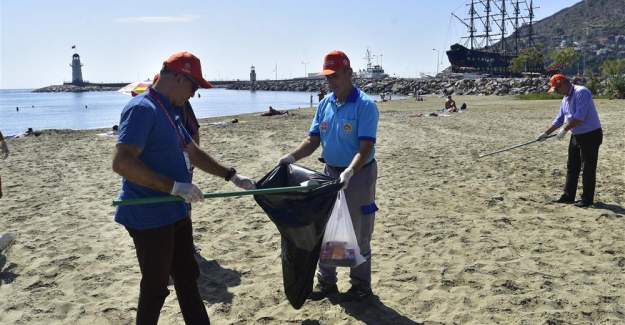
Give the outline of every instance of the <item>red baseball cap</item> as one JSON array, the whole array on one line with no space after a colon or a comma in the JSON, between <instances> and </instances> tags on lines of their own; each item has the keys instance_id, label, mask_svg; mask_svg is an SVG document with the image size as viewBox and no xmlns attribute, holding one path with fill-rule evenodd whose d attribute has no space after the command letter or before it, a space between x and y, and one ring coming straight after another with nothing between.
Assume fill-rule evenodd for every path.
<instances>
[{"instance_id":1,"label":"red baseball cap","mask_svg":"<svg viewBox=\"0 0 625 325\"><path fill-rule=\"evenodd\" d=\"M337 71L342 69L346 67L350 67L350 63L349 59L345 53L341 51L333 51L324 56L324 60L323 69L321 74L326 76L334 74Z\"/></svg>"},{"instance_id":2,"label":"red baseball cap","mask_svg":"<svg viewBox=\"0 0 625 325\"><path fill-rule=\"evenodd\" d=\"M214 86L211 84L202 77L201 66L200 60L195 56L189 52L185 51L175 53L168 58L163 64L163 68L168 71L173 72L180 73L184 74L189 77L196 82L199 88L211 88Z\"/></svg>"},{"instance_id":3,"label":"red baseball cap","mask_svg":"<svg viewBox=\"0 0 625 325\"><path fill-rule=\"evenodd\" d=\"M567 80L568 82L568 78L562 74L555 74L550 78L549 83L550 87L548 91L550 93L554 92L559 84L564 80Z\"/></svg>"}]
</instances>

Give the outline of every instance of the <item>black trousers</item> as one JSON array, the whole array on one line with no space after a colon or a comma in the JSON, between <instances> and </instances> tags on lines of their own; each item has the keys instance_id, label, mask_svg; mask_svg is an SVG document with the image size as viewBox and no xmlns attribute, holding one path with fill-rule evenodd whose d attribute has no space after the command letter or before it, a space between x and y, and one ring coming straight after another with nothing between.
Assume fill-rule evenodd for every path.
<instances>
[{"instance_id":1,"label":"black trousers","mask_svg":"<svg viewBox=\"0 0 625 325\"><path fill-rule=\"evenodd\" d=\"M568 151L567 171L566 182L564 188L564 195L571 199L575 199L579 175L583 166L582 184L583 186L583 193L581 197L582 201L588 203L593 203L594 199L596 178L596 171L598 158L599 148L602 143L603 136L601 127L598 129L587 133L576 135L572 135L570 141Z\"/></svg>"},{"instance_id":2,"label":"black trousers","mask_svg":"<svg viewBox=\"0 0 625 325\"><path fill-rule=\"evenodd\" d=\"M167 288L170 274L173 279L176 293L183 317L186 324L211 324L197 286L197 279L199 275L199 268L193 253L192 223L189 217L170 225L154 229L140 230L127 229L133 239L142 276L140 284L140 292L137 313L136 324L157 324L160 312L165 299L170 292Z\"/></svg>"}]
</instances>

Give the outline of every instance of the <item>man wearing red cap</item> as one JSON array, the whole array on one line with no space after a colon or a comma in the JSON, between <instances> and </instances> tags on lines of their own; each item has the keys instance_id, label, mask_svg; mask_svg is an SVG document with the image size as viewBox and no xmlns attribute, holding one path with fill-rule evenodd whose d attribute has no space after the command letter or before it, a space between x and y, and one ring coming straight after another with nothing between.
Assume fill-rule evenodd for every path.
<instances>
[{"instance_id":1,"label":"man wearing red cap","mask_svg":"<svg viewBox=\"0 0 625 325\"><path fill-rule=\"evenodd\" d=\"M239 187L246 189L255 188L254 181L244 176L239 176L234 168L228 168L220 164L198 147L183 125L180 108L193 96L198 88L212 88L211 84L202 77L200 60L188 52L179 52L168 58L163 64L158 81L146 92L131 99L121 113L118 142L113 160L113 170L123 177L120 199L132 199L173 195L182 197L185 202L180 202L119 206L116 211L115 221L125 226L133 240L142 276L137 313L137 324L156 324L164 301L169 292L167 288L169 277L173 278L177 296L185 322L189 324L209 324L209 319L197 287L199 269L193 254L192 224L189 215L190 203L203 200L203 194L191 181L190 168L191 164L208 173L221 177Z\"/></svg>"},{"instance_id":2,"label":"man wearing red cap","mask_svg":"<svg viewBox=\"0 0 625 325\"><path fill-rule=\"evenodd\" d=\"M583 193L579 202L574 204L579 207L590 207L594 202L597 163L599 149L603 138L602 129L598 114L592 98L592 93L586 87L574 85L563 74L556 74L550 78L550 93L555 92L563 96L559 112L549 128L537 138L543 141L551 133L560 128L557 138L562 140L569 130L572 134L569 141L566 182L561 197L553 202L560 203L574 203L575 199L579 175L583 165Z\"/></svg>"},{"instance_id":3,"label":"man wearing red cap","mask_svg":"<svg viewBox=\"0 0 625 325\"><path fill-rule=\"evenodd\" d=\"M278 164L289 164L310 155L321 145L326 174L338 178L343 185L360 251L366 261L350 270L351 286L347 295L356 300L361 300L372 295L371 284L371 251L370 244L377 208L375 201L375 194L377 175L377 164L375 158L375 145L379 113L375 103L371 98L352 84L352 71L348 57L342 51L333 51L325 56L322 74L326 76L328 86L332 93L320 102L311 125L308 138L303 141L297 149L281 158ZM338 293L336 268L319 264L317 277L318 282L310 298L316 300Z\"/></svg>"}]
</instances>

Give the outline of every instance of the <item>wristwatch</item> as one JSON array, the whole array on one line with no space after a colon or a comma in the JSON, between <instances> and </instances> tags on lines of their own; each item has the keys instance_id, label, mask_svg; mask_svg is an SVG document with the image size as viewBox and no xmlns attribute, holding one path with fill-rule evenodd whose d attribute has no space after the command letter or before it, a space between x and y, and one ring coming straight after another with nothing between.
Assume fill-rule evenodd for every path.
<instances>
[{"instance_id":1,"label":"wristwatch","mask_svg":"<svg viewBox=\"0 0 625 325\"><path fill-rule=\"evenodd\" d=\"M233 176L237 173L235 168L230 167L225 177L225 181L230 181Z\"/></svg>"}]
</instances>

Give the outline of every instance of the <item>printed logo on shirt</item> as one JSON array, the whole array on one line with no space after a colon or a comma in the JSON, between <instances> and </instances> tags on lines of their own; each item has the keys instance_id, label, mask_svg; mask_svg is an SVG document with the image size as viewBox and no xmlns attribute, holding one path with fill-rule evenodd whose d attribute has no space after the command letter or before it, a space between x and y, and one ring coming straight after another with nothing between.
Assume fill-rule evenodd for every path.
<instances>
[{"instance_id":1,"label":"printed logo on shirt","mask_svg":"<svg viewBox=\"0 0 625 325\"><path fill-rule=\"evenodd\" d=\"M328 123L325 121L324 121L320 124L320 128L322 132L326 132L328 128Z\"/></svg>"},{"instance_id":2,"label":"printed logo on shirt","mask_svg":"<svg viewBox=\"0 0 625 325\"><path fill-rule=\"evenodd\" d=\"M351 123L345 123L343 127L343 129L344 133L349 134L351 134L353 129Z\"/></svg>"}]
</instances>

